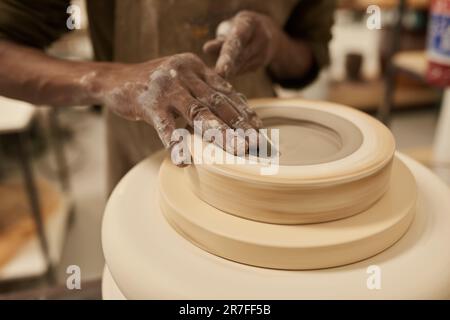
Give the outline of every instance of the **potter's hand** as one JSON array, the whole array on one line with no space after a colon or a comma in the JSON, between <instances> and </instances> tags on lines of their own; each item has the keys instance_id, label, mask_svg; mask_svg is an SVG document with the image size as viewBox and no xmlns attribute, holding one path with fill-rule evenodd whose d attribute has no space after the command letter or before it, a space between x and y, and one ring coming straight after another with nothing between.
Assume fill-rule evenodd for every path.
<instances>
[{"instance_id":1,"label":"potter's hand","mask_svg":"<svg viewBox=\"0 0 450 320\"><path fill-rule=\"evenodd\" d=\"M172 133L175 129L175 119L177 115L183 117L189 125L193 126L195 121L201 121L202 129L219 129L225 134L225 130L229 128L241 128L245 129L256 128L260 127L260 121L254 112L247 105L243 97L234 90L231 85L211 70L194 54L184 53L139 64L127 65L118 65L106 73L98 93L103 103L119 115L130 120L142 120L154 126L166 148L172 147L177 141L171 141ZM245 143L245 140L239 142Z\"/></svg>"},{"instance_id":2,"label":"potter's hand","mask_svg":"<svg viewBox=\"0 0 450 320\"><path fill-rule=\"evenodd\" d=\"M274 58L280 44L280 39L283 32L269 16L249 11L241 11L231 19L223 22L218 26L216 39L206 42L203 48L205 52L212 54L218 54L218 58L216 64L216 72L225 78L229 78L248 71L252 71L270 64Z\"/></svg>"},{"instance_id":3,"label":"potter's hand","mask_svg":"<svg viewBox=\"0 0 450 320\"><path fill-rule=\"evenodd\" d=\"M203 50L207 53L218 56L215 69L218 74L227 79L234 76L263 67L267 67L273 77L278 80L302 79L313 67L314 59L311 46L308 42L298 38L294 38L289 35L268 16L259 13L248 11L241 11L231 19L221 23L217 29L217 38L205 43Z\"/></svg>"},{"instance_id":4,"label":"potter's hand","mask_svg":"<svg viewBox=\"0 0 450 320\"><path fill-rule=\"evenodd\" d=\"M0 41L0 95L23 100L36 104L46 104L59 107L77 105L102 104L126 119L146 121L156 129L165 147L169 148L175 144L171 139L175 126L175 116L182 116L190 126L197 124L203 131L209 129L219 129L226 138L225 130L229 127L247 129L258 128L261 122L253 111L247 106L245 99L232 88L230 84L211 70L196 56L189 53L185 53L137 64L130 64L66 61L51 57L39 50L7 41ZM247 145L245 139L237 136L234 141L235 150Z\"/></svg>"}]
</instances>

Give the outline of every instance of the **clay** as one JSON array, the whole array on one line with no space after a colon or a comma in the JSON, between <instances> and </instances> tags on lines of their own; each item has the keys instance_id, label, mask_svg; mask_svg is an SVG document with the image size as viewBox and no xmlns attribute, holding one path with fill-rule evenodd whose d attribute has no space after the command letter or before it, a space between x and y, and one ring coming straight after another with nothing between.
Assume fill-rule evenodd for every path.
<instances>
[{"instance_id":1,"label":"clay","mask_svg":"<svg viewBox=\"0 0 450 320\"><path fill-rule=\"evenodd\" d=\"M159 152L140 163L123 178L114 191L106 206L102 231L102 242L106 265L103 281L103 298L151 299L441 299L450 299L450 254L448 250L450 239L450 197L448 188L440 179L414 160L400 154L399 158L408 166L417 182L418 192L416 214L410 227L402 238L388 249L366 260L335 268L303 271L277 270L250 266L222 258L200 249L174 230L159 209L157 178L161 162L165 156L164 152ZM374 274L373 267L378 267L381 272L381 290L372 290L368 285Z\"/></svg>"},{"instance_id":2,"label":"clay","mask_svg":"<svg viewBox=\"0 0 450 320\"><path fill-rule=\"evenodd\" d=\"M306 101L299 99L264 99L252 101L252 106L261 118L272 128L281 126L280 139L281 157L277 173L273 175L261 175L264 164L232 164L214 163L210 158L202 163L198 157L205 154L194 150L195 164L184 169L189 180L191 190L201 199L212 206L231 214L248 219L265 222L283 224L315 223L340 219L354 215L368 208L386 192L390 177L392 159L395 149L395 142L389 130L375 119L359 111L339 105L330 103ZM214 154L225 153L220 149L215 147ZM194 135L194 147L201 138Z\"/></svg>"},{"instance_id":3,"label":"clay","mask_svg":"<svg viewBox=\"0 0 450 320\"><path fill-rule=\"evenodd\" d=\"M358 261L373 255L387 248L399 239L407 229L413 218L416 200L416 186L413 176L402 162L396 158L394 162L389 191L370 208L352 217L331 222L303 225L285 225L262 223L227 214L202 201L189 189L186 178L167 158L161 166L159 177L160 204L162 212L174 228L187 239L201 248L216 255L238 262L263 267L281 269L314 269L338 266ZM235 197L237 202L240 196L236 192Z\"/></svg>"},{"instance_id":4,"label":"clay","mask_svg":"<svg viewBox=\"0 0 450 320\"><path fill-rule=\"evenodd\" d=\"M358 128L349 122L324 112L322 115L322 121L329 117L329 122L333 124L333 128L311 121L294 120L286 118L272 118L264 119L263 124L263 128L274 129L279 129L279 137L280 165L308 165L324 163L338 160L356 151L360 146L362 142L362 135Z\"/></svg>"}]
</instances>

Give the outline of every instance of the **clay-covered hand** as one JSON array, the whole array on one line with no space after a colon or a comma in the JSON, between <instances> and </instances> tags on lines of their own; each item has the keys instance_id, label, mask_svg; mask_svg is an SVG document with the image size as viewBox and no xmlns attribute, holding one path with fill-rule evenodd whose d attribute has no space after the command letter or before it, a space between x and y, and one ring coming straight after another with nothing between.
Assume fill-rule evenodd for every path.
<instances>
[{"instance_id":1,"label":"clay-covered hand","mask_svg":"<svg viewBox=\"0 0 450 320\"><path fill-rule=\"evenodd\" d=\"M178 141L171 141L172 133L176 128L175 117L180 116L184 118L190 126L201 123L203 130L212 129L219 129L225 134L225 130L231 128L251 129L260 127L261 123L255 112L248 107L244 97L235 91L230 84L210 69L196 56L190 53L185 53L154 60L145 63L126 65L115 65L112 70L108 70L101 78L97 94L102 102L118 115L130 120L142 120L154 126L166 149L171 147ZM245 139L237 142L245 143Z\"/></svg>"},{"instance_id":2,"label":"clay-covered hand","mask_svg":"<svg viewBox=\"0 0 450 320\"><path fill-rule=\"evenodd\" d=\"M216 38L205 43L203 49L206 53L219 55L216 63L216 72L222 76L228 78L269 65L273 59L279 47L283 31L269 16L251 11L241 11L231 19L223 22L218 26Z\"/></svg>"}]
</instances>

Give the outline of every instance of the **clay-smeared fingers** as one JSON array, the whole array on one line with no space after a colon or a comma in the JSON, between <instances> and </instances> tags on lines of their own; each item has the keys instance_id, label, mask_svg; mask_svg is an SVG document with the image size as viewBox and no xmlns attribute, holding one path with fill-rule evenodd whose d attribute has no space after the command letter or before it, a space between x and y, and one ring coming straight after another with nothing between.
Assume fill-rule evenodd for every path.
<instances>
[{"instance_id":1,"label":"clay-smeared fingers","mask_svg":"<svg viewBox=\"0 0 450 320\"><path fill-rule=\"evenodd\" d=\"M216 90L204 82L199 79L195 81L191 81L190 86L191 91L194 96L211 110L214 114L225 122L229 126L235 129L244 129L244 130L252 128L251 124L249 123L246 115L239 112L234 105L234 103L226 94Z\"/></svg>"},{"instance_id":2,"label":"clay-smeared fingers","mask_svg":"<svg viewBox=\"0 0 450 320\"><path fill-rule=\"evenodd\" d=\"M224 94L225 98L241 116L247 120L251 127L258 129L262 127L262 122L253 109L250 108L244 95L235 91L231 85L225 80L213 72L207 72L205 76L207 84L214 90Z\"/></svg>"},{"instance_id":3,"label":"clay-smeared fingers","mask_svg":"<svg viewBox=\"0 0 450 320\"><path fill-rule=\"evenodd\" d=\"M234 107L243 117L247 119L247 121L253 128L257 129L262 128L263 123L254 110L247 104L245 96L233 90L233 91L225 95L231 101L231 103Z\"/></svg>"},{"instance_id":4,"label":"clay-smeared fingers","mask_svg":"<svg viewBox=\"0 0 450 320\"><path fill-rule=\"evenodd\" d=\"M174 114L167 109L162 108L157 110L144 110L143 115L143 120L145 121L154 127L165 148L168 149L172 147L178 141L171 141L173 131L176 129L176 125L175 121Z\"/></svg>"},{"instance_id":5,"label":"clay-smeared fingers","mask_svg":"<svg viewBox=\"0 0 450 320\"><path fill-rule=\"evenodd\" d=\"M247 103L244 96L243 98L241 93L233 92L227 95L229 99L233 102L233 106L244 116L246 117L248 122L250 123L253 128L258 129L262 128L263 124L262 121L256 113Z\"/></svg>"},{"instance_id":6,"label":"clay-smeared fingers","mask_svg":"<svg viewBox=\"0 0 450 320\"><path fill-rule=\"evenodd\" d=\"M249 39L250 41L252 29L248 25L247 19L239 17L237 17L233 20L231 29L224 39L225 40L221 48L219 56L216 65L216 72L224 78L228 78L236 75L239 70L241 62L240 58Z\"/></svg>"},{"instance_id":7,"label":"clay-smeared fingers","mask_svg":"<svg viewBox=\"0 0 450 320\"><path fill-rule=\"evenodd\" d=\"M174 134L176 128L175 115L167 109L162 109L154 113L145 112L144 120L155 128L161 141L166 149L170 150L172 160L175 165L179 167L185 167L191 163L191 158L190 153L183 149L178 147L183 146L182 141L173 140Z\"/></svg>"},{"instance_id":8,"label":"clay-smeared fingers","mask_svg":"<svg viewBox=\"0 0 450 320\"><path fill-rule=\"evenodd\" d=\"M227 135L227 130L231 129L223 120L214 114L208 105L193 96L186 90L185 94L173 101L173 106L181 116L182 116L187 120L190 125L202 133L204 139L209 142L213 142L217 145L225 150L236 154L242 150L245 152L248 150L248 146L244 138L236 136L231 140Z\"/></svg>"}]
</instances>

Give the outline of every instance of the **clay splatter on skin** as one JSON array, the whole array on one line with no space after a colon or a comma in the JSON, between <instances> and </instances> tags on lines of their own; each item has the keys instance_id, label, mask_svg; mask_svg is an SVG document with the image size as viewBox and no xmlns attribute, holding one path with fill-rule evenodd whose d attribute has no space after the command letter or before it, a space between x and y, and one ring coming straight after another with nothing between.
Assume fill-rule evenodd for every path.
<instances>
[{"instance_id":1,"label":"clay splatter on skin","mask_svg":"<svg viewBox=\"0 0 450 320\"><path fill-rule=\"evenodd\" d=\"M228 20L221 22L218 26L216 32L216 37L219 38L223 38L227 36L230 33L232 25L230 20Z\"/></svg>"},{"instance_id":2,"label":"clay splatter on skin","mask_svg":"<svg viewBox=\"0 0 450 320\"><path fill-rule=\"evenodd\" d=\"M87 92L83 91L79 92L78 91L71 94L72 104L75 105L81 105L85 104L84 101L89 100L90 96L89 92ZM97 72L93 71L87 73L82 76L77 81L81 86L82 87L89 87L89 85L96 76L97 78ZM95 88L89 88L92 90Z\"/></svg>"},{"instance_id":3,"label":"clay splatter on skin","mask_svg":"<svg viewBox=\"0 0 450 320\"><path fill-rule=\"evenodd\" d=\"M176 71L172 69L168 70L166 68L160 67L153 72L152 72L149 78L149 82L147 88L138 97L138 102L141 106L145 114L152 119L153 125L163 143L166 148L169 148L171 144L167 136L170 130L171 121L162 115L161 114L161 110L158 110L159 102L162 96L162 89L170 79L176 77Z\"/></svg>"},{"instance_id":4,"label":"clay splatter on skin","mask_svg":"<svg viewBox=\"0 0 450 320\"><path fill-rule=\"evenodd\" d=\"M97 72L96 71L92 71L84 75L79 79L79 83L82 84L87 84L92 82L92 78L93 79L97 76Z\"/></svg>"},{"instance_id":5,"label":"clay splatter on skin","mask_svg":"<svg viewBox=\"0 0 450 320\"><path fill-rule=\"evenodd\" d=\"M159 68L150 74L149 78L149 82L147 87L138 97L138 102L141 106L149 111L153 109L158 105L158 101L161 96L162 89L161 87L167 82L169 77L167 71L161 68Z\"/></svg>"}]
</instances>

